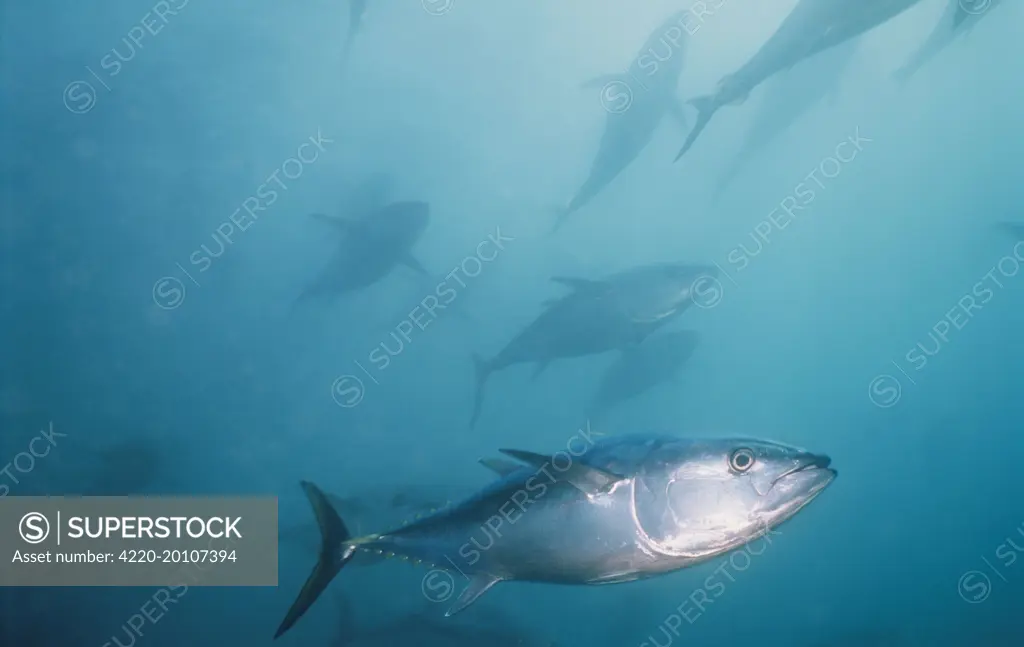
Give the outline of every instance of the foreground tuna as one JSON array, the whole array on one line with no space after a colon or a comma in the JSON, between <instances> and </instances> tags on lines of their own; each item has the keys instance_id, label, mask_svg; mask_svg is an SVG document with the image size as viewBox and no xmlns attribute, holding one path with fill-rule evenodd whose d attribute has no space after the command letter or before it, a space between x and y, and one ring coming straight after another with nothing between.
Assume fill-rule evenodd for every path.
<instances>
[{"instance_id":1,"label":"foreground tuna","mask_svg":"<svg viewBox=\"0 0 1024 647\"><path fill-rule=\"evenodd\" d=\"M582 585L626 582L667 573L710 560L742 546L789 519L819 495L837 476L828 457L769 441L746 439L687 439L657 435L638 435L597 439L581 433L582 450L568 442L568 451L549 456L518 450L501 450L523 464L518 469L501 460L485 462L499 473L499 479L462 503L390 532L353 537L322 491L310 482L300 483L313 507L323 538L319 561L275 634L275 639L289 630L317 599L343 566L361 551L393 555L445 569L458 569L470 582L446 615L465 609L499 581L512 580Z\"/></svg>"}]
</instances>

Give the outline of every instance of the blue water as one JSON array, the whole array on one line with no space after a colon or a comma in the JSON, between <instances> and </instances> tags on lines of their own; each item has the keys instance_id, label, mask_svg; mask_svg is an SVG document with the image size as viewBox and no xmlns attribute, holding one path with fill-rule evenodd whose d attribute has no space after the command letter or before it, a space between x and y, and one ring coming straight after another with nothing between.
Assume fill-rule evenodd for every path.
<instances>
[{"instance_id":1,"label":"blue water","mask_svg":"<svg viewBox=\"0 0 1024 647\"><path fill-rule=\"evenodd\" d=\"M1020 3L970 7L986 14L902 85L891 78L944 14L946 0L926 0L864 36L840 72L809 64L767 81L744 104L722 107L689 154L671 163L687 132L667 117L637 161L554 235L548 235L557 213L584 181L610 108L598 89L580 89L584 80L624 70L655 27L690 0L521 2L371 2L347 60L343 59L350 11L345 0L120 3L42 0L5 5L2 14L3 135L0 273L3 312L0 383L0 492L5 496L80 494L277 495L282 526L312 521L297 481L307 478L338 494L389 493L404 487L458 498L493 478L474 461L503 447L554 452L584 423L583 411L612 355L557 362L534 380L523 366L493 375L477 428L467 428L474 389L472 355L493 356L560 291L551 275L596 278L656 260L717 263L722 271L714 302L687 310L672 327L698 330L703 338L681 379L616 408L600 428L609 433L659 429L682 435L760 435L830 454L841 475L835 484L765 546L646 582L593 588L502 583L464 613L467 621L516 624L539 644L656 647L737 643L817 647L829 645L1022 645L1019 611L1024 584L1024 508L1019 494L1021 345L1024 247L996 223L1023 218L1018 151L1023 147ZM153 588L0 589L0 645L15 647L266 645L314 562L312 553L281 543L278 588L197 588L154 615ZM430 278L402 266L364 291L295 309L292 301L331 254L333 240L307 214L336 213L375 172L394 178L396 198L429 201L433 219L413 251ZM679 100L705 95L757 51L795 4L792 0L716 0L686 40ZM446 606L423 599L423 569L391 563L346 571L280 645L339 645L338 598L350 598L358 622L386 624L416 611L441 616ZM715 197L720 178L769 104L790 124L745 161L729 188ZM452 290L448 307L424 315L423 300Z\"/></svg>"}]
</instances>

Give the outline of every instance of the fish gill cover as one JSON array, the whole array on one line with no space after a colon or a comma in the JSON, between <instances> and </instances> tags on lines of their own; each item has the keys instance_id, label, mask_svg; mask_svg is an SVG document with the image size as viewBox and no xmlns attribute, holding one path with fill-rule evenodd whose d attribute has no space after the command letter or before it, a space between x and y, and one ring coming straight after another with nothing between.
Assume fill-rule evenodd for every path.
<instances>
[{"instance_id":1,"label":"fish gill cover","mask_svg":"<svg viewBox=\"0 0 1024 647\"><path fill-rule=\"evenodd\" d=\"M520 2L309 0L90 2L43 0L5 5L0 30L2 181L0 185L0 496L279 496L279 587L207 588L196 569L184 585L153 588L0 588L0 644L21 646L152 647L248 644L333 645L576 645L652 647L751 642L789 647L1019 645L1024 575L1024 500L1019 494L1024 235L1020 174L1023 6L996 0L693 0Z\"/></svg>"}]
</instances>

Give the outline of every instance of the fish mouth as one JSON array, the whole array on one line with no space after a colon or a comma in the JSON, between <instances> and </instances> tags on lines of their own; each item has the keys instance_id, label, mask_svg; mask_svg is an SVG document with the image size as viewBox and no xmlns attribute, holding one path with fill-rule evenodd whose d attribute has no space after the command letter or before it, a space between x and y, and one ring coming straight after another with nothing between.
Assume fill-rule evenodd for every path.
<instances>
[{"instance_id":1,"label":"fish mouth","mask_svg":"<svg viewBox=\"0 0 1024 647\"><path fill-rule=\"evenodd\" d=\"M795 467L785 472L775 479L773 486L778 483L789 477L800 473L820 471L820 476L819 487L815 489L819 491L832 482L838 475L838 471L830 467L832 460L829 456L821 454L804 453L798 456L798 462Z\"/></svg>"},{"instance_id":2,"label":"fish mouth","mask_svg":"<svg viewBox=\"0 0 1024 647\"><path fill-rule=\"evenodd\" d=\"M792 468L786 471L774 480L765 495L764 511L773 527L780 524L793 517L814 500L834 481L838 474L836 470L831 468L831 458L825 455L803 453L796 455Z\"/></svg>"}]
</instances>

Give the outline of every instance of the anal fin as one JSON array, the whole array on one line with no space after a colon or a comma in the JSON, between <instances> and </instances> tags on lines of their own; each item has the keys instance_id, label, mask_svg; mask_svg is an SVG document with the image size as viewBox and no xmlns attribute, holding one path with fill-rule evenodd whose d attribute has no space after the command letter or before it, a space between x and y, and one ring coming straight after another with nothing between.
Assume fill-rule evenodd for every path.
<instances>
[{"instance_id":1,"label":"anal fin","mask_svg":"<svg viewBox=\"0 0 1024 647\"><path fill-rule=\"evenodd\" d=\"M560 473L554 478L568 482L581 491L589 495L608 492L614 484L625 479L624 476L598 468L582 464L578 461L572 463L565 469L556 469ZM548 465L554 465L552 457L527 451L510 449L500 449L501 453L505 454L534 467L541 469Z\"/></svg>"},{"instance_id":2,"label":"anal fin","mask_svg":"<svg viewBox=\"0 0 1024 647\"><path fill-rule=\"evenodd\" d=\"M470 606L481 596L488 590L500 581L501 579L488 574L479 573L472 576L469 583L460 595L455 604L445 612L445 617L450 617Z\"/></svg>"}]
</instances>

